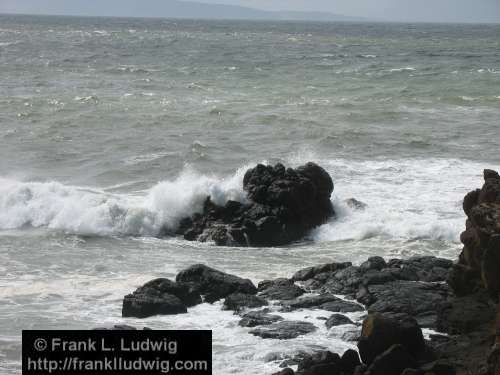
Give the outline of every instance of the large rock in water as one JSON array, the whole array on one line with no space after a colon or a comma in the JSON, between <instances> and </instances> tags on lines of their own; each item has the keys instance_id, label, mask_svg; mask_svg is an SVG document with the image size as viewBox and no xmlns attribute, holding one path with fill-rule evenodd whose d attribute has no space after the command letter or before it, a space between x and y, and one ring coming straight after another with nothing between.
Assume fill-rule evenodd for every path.
<instances>
[{"instance_id":1,"label":"large rock in water","mask_svg":"<svg viewBox=\"0 0 500 375\"><path fill-rule=\"evenodd\" d=\"M484 184L482 188L472 191L465 196L463 203L463 208L468 218L466 222L466 229L461 235L461 240L464 246L457 265L455 265L449 277L448 282L458 296L466 295L481 289L485 289L493 295L500 293L500 176L496 171L484 170Z\"/></svg>"},{"instance_id":2,"label":"large rock in water","mask_svg":"<svg viewBox=\"0 0 500 375\"><path fill-rule=\"evenodd\" d=\"M189 285L181 283L177 283L164 278L159 278L148 282L132 293L124 297L122 311L122 317L131 317L144 318L155 315L164 315L186 313L188 306L192 306L202 302L200 294Z\"/></svg>"},{"instance_id":3,"label":"large rock in water","mask_svg":"<svg viewBox=\"0 0 500 375\"><path fill-rule=\"evenodd\" d=\"M248 279L244 279L237 276L225 273L214 269L202 264L198 264L189 267L179 273L176 277L176 281L190 286L204 296L205 301L211 303L235 293L239 293L253 295L257 294L257 289L253 283Z\"/></svg>"},{"instance_id":4,"label":"large rock in water","mask_svg":"<svg viewBox=\"0 0 500 375\"><path fill-rule=\"evenodd\" d=\"M186 240L213 241L218 245L229 246L235 245L244 246L280 246L300 239L310 230L326 222L334 213L330 198L334 186L330 175L321 167L311 162L295 169L285 168L281 163L271 167L259 164L254 168L248 170L244 177L243 186L248 196L248 203L229 201L223 206L215 205L208 196L204 204L203 212L182 220L176 233L183 235Z\"/></svg>"}]
</instances>

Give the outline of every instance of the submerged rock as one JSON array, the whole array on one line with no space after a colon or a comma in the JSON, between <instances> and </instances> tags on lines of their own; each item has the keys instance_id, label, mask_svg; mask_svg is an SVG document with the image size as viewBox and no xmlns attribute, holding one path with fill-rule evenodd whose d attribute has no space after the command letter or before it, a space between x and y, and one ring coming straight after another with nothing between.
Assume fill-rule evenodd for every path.
<instances>
[{"instance_id":1,"label":"submerged rock","mask_svg":"<svg viewBox=\"0 0 500 375\"><path fill-rule=\"evenodd\" d=\"M367 204L358 200L354 198L350 198L345 201L345 202L350 208L358 210L364 210L367 206Z\"/></svg>"},{"instance_id":2,"label":"submerged rock","mask_svg":"<svg viewBox=\"0 0 500 375\"><path fill-rule=\"evenodd\" d=\"M223 305L223 309L228 310L232 310L238 312L247 308L255 308L264 306L268 304L266 300L257 296L248 294L238 293L233 293L226 297Z\"/></svg>"},{"instance_id":3,"label":"submerged rock","mask_svg":"<svg viewBox=\"0 0 500 375\"><path fill-rule=\"evenodd\" d=\"M334 314L328 318L325 322L325 324L328 329L332 327L341 325L350 324L354 325L355 324L352 320L345 316L341 314Z\"/></svg>"},{"instance_id":4,"label":"submerged rock","mask_svg":"<svg viewBox=\"0 0 500 375\"><path fill-rule=\"evenodd\" d=\"M317 329L312 323L300 321L280 321L272 324L266 327L253 329L249 333L262 338L267 339L290 339L313 332Z\"/></svg>"},{"instance_id":5,"label":"submerged rock","mask_svg":"<svg viewBox=\"0 0 500 375\"><path fill-rule=\"evenodd\" d=\"M265 310L259 311L252 311L245 314L243 316L239 323L240 326L247 327L252 327L264 325L269 325L276 322L283 320L281 316L271 314Z\"/></svg>"},{"instance_id":6,"label":"submerged rock","mask_svg":"<svg viewBox=\"0 0 500 375\"><path fill-rule=\"evenodd\" d=\"M343 300L331 294L326 293L314 296L308 296L299 298L289 301L284 301L282 309L284 311L290 311L307 308L308 309L320 309L335 312L356 312L365 310L362 306L357 303Z\"/></svg>"},{"instance_id":7,"label":"submerged rock","mask_svg":"<svg viewBox=\"0 0 500 375\"><path fill-rule=\"evenodd\" d=\"M295 169L290 168L286 169L282 164L267 166L260 164L246 172L243 181L243 185L248 197L248 203L229 201L223 206L216 205L208 196L204 204L203 212L182 220L176 233L183 235L186 240L213 241L218 245L233 246L280 246L301 239L310 230L326 222L334 213L330 198L333 188L332 179L324 169L313 163L308 163Z\"/></svg>"}]
</instances>

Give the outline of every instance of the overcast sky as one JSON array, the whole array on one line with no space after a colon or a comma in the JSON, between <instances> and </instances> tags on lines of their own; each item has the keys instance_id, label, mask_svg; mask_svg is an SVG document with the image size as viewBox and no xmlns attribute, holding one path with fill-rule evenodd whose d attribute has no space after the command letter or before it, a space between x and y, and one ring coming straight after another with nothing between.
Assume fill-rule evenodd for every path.
<instances>
[{"instance_id":1,"label":"overcast sky","mask_svg":"<svg viewBox=\"0 0 500 375\"><path fill-rule=\"evenodd\" d=\"M500 0L194 0L199 2L239 5L267 10L294 11L319 11L352 16L372 18L381 20L400 21L460 22L500 22ZM79 3L89 3L89 0L64 0L64 10L59 12L57 3L62 0L0 0L0 12L40 13L67 13L69 8L75 6L71 13L79 13ZM114 9L116 10L116 2L111 0L100 0L93 7L93 11L105 15L113 15ZM133 0L141 7L155 7L152 0ZM149 9L154 13L155 9ZM167 4L169 0L164 0Z\"/></svg>"}]
</instances>

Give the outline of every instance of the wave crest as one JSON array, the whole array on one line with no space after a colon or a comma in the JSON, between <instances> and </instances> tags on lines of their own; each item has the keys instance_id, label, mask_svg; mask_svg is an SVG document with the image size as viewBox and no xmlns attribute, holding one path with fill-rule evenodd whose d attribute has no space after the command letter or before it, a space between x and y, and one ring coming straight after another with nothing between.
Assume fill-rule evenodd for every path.
<instances>
[{"instance_id":1,"label":"wave crest","mask_svg":"<svg viewBox=\"0 0 500 375\"><path fill-rule=\"evenodd\" d=\"M181 218L201 210L204 199L209 195L219 205L230 199L242 201L246 198L241 185L243 169L238 170L233 176L223 179L201 175L192 170L187 169L178 177L170 181L161 182L141 194L111 194L101 190L64 185L57 182L23 182L7 179L0 179L0 229L20 229L26 227L45 227L84 235L117 235L156 236L163 227L174 230Z\"/></svg>"}]
</instances>

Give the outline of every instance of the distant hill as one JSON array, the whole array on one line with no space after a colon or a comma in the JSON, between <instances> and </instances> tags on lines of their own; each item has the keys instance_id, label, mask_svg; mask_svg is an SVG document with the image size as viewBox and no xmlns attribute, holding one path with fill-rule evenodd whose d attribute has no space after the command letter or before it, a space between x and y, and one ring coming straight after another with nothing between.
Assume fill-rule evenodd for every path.
<instances>
[{"instance_id":1,"label":"distant hill","mask_svg":"<svg viewBox=\"0 0 500 375\"><path fill-rule=\"evenodd\" d=\"M48 14L61 15L104 16L133 17L153 17L211 19L287 20L322 21L362 21L362 18L351 17L319 12L292 12L288 11L274 12L233 5L199 3L190 1L168 0L50 0L1 0L0 5L0 13Z\"/></svg>"}]
</instances>

